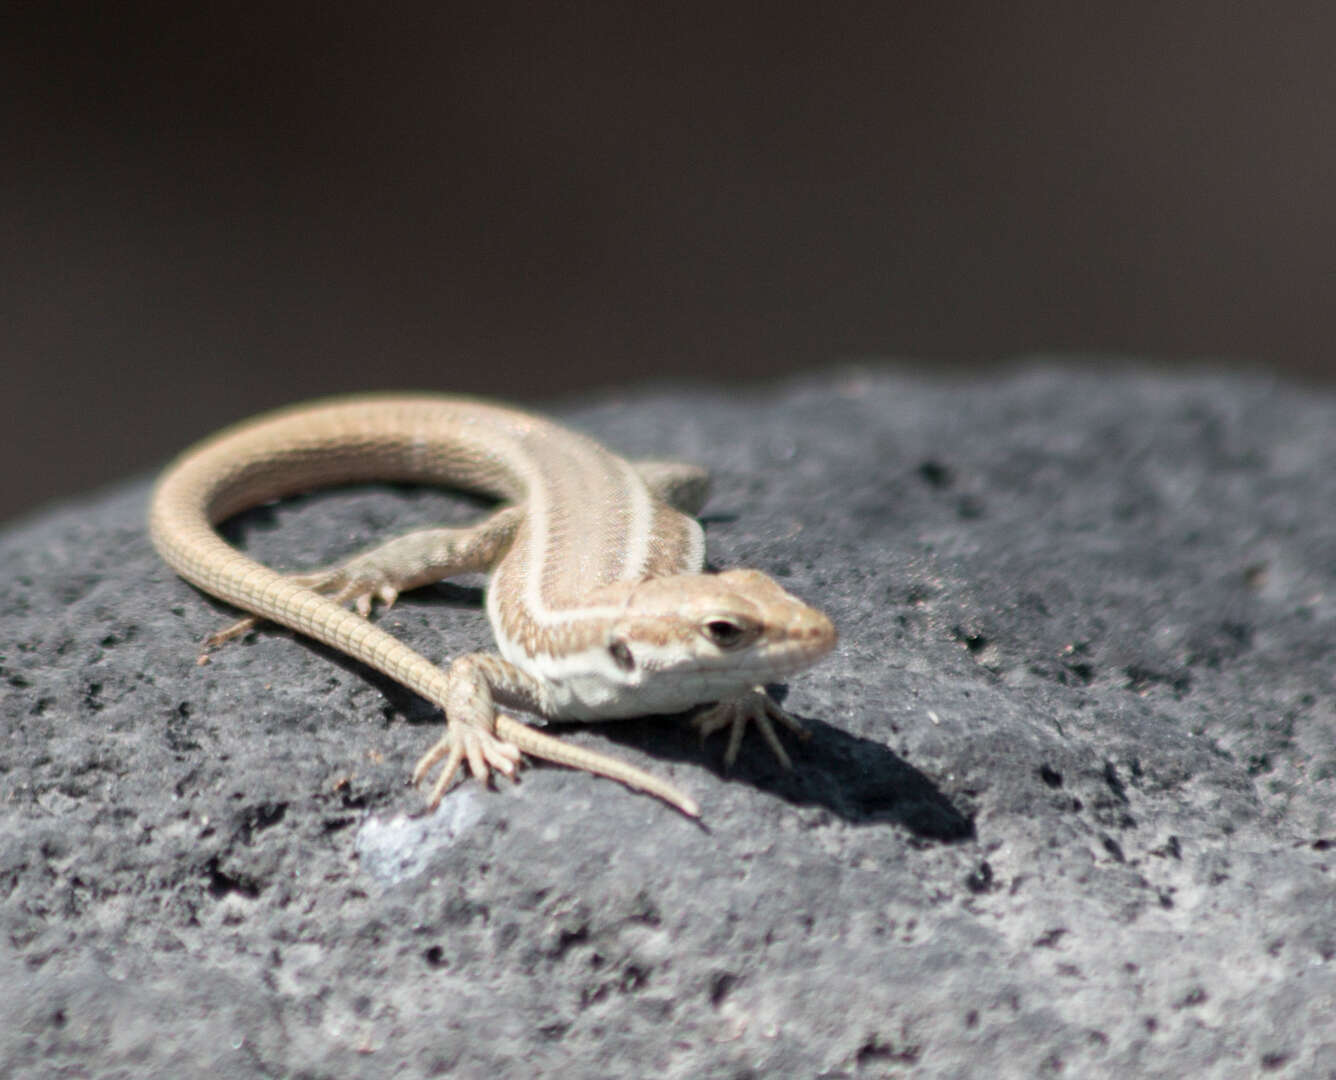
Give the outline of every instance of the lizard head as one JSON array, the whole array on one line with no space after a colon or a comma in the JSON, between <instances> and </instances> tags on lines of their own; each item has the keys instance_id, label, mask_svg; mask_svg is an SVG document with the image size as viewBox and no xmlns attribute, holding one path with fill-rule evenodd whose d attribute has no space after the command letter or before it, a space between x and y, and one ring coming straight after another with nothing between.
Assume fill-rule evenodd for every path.
<instances>
[{"instance_id":1,"label":"lizard head","mask_svg":"<svg viewBox=\"0 0 1336 1080\"><path fill-rule=\"evenodd\" d=\"M716 573L685 574L644 580L629 587L622 614L610 626L605 647L625 691L643 712L670 712L717 700L788 676L813 664L833 649L837 633L828 617L794 597L760 571L740 569Z\"/></svg>"}]
</instances>

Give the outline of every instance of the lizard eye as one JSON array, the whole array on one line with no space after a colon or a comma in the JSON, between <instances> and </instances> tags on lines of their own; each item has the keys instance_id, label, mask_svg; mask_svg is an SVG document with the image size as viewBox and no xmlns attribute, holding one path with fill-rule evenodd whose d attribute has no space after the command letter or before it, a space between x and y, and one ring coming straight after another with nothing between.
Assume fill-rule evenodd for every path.
<instances>
[{"instance_id":1,"label":"lizard eye","mask_svg":"<svg viewBox=\"0 0 1336 1080\"><path fill-rule=\"evenodd\" d=\"M631 672L635 667L635 659L628 645L623 640L617 639L609 647L609 653L617 667L624 671Z\"/></svg>"},{"instance_id":2,"label":"lizard eye","mask_svg":"<svg viewBox=\"0 0 1336 1080\"><path fill-rule=\"evenodd\" d=\"M752 640L756 635L756 628L748 623L731 618L717 616L706 621L702 626L702 633L716 646L725 650L735 649Z\"/></svg>"}]
</instances>

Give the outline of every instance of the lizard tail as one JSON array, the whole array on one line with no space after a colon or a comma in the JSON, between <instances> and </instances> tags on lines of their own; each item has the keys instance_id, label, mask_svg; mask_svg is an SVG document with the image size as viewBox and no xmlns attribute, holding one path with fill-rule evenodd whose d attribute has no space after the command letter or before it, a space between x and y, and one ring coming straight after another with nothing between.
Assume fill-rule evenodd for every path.
<instances>
[{"instance_id":1,"label":"lizard tail","mask_svg":"<svg viewBox=\"0 0 1336 1080\"><path fill-rule=\"evenodd\" d=\"M629 764L608 756L560 741L504 714L497 714L495 721L497 735L531 756L615 780L634 790L639 790L657 797L675 807L688 817L699 818L700 809L696 801L673 785Z\"/></svg>"}]
</instances>

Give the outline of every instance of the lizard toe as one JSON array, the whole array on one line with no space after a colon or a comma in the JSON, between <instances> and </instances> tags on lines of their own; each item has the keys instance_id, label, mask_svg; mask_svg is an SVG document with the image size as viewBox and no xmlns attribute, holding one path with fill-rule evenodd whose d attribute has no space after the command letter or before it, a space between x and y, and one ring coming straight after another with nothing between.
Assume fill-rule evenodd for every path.
<instances>
[{"instance_id":1,"label":"lizard toe","mask_svg":"<svg viewBox=\"0 0 1336 1080\"><path fill-rule=\"evenodd\" d=\"M521 761L521 752L516 746L477 726L457 721L449 725L445 734L423 755L414 768L411 781L418 786L438 763L445 761L428 797L428 807L435 809L466 761L470 772L477 780L487 783L493 770L514 779Z\"/></svg>"},{"instance_id":2,"label":"lizard toe","mask_svg":"<svg viewBox=\"0 0 1336 1080\"><path fill-rule=\"evenodd\" d=\"M776 722L802 739L810 738L810 734L798 720L777 705L761 687L756 687L734 698L720 702L693 718L692 723L700 735L702 743L710 734L728 728L728 739L723 756L723 764L730 769L736 760L748 725L754 725L778 762L787 770L792 769L792 761L783 746L775 729Z\"/></svg>"}]
</instances>

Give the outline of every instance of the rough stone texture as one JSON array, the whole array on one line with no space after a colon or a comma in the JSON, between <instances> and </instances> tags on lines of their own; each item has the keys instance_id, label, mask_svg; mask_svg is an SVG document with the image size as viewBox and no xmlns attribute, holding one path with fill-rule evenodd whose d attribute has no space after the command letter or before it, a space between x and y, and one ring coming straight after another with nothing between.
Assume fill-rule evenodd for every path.
<instances>
[{"instance_id":1,"label":"rough stone texture","mask_svg":"<svg viewBox=\"0 0 1336 1080\"><path fill-rule=\"evenodd\" d=\"M673 719L567 730L568 736L669 774L702 801L704 826L606 780L539 765L494 792L465 783L430 817L404 779L440 721L421 701L354 664L279 632L262 633L196 666L196 643L229 614L170 575L143 536L144 480L10 527L0 538L0 1072L8 1076L361 1078L439 1076L871 1077L876 1076L1336 1077L1336 398L1243 376L1110 375L1036 368L985 381L929 383L889 371L850 370L757 393L661 392L565 411L571 421L633 455L690 457L718 470L707 522L715 565L756 565L829 610L844 635L835 656L793 682L786 702L814 731L788 776L753 737L732 776ZM448 494L367 489L312 497L247 515L230 530L266 561L293 568L329 561L395 529L475 511ZM476 587L446 586L407 598L379 621L438 658L486 644Z\"/></svg>"}]
</instances>

